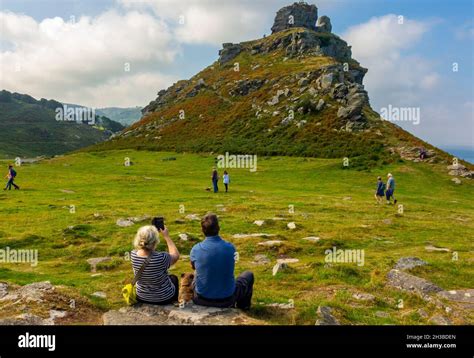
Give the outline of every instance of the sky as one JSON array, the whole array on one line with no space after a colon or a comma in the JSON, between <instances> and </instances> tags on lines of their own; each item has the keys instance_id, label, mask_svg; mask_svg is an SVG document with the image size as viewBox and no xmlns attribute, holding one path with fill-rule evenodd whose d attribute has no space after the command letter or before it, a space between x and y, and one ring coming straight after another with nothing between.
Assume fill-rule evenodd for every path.
<instances>
[{"instance_id":1,"label":"sky","mask_svg":"<svg viewBox=\"0 0 474 358\"><path fill-rule=\"evenodd\" d=\"M99 108L113 106L121 107L144 106L156 97L157 92L180 79L187 79L217 59L223 42L237 42L255 39L269 33L276 11L294 0L142 0L0 0L0 88L29 94L36 98L45 98ZM346 40L352 47L353 57L369 70L364 81L373 108L378 112L387 108L420 108L420 120L395 123L417 136L441 148L456 147L474 149L474 0L320 0L307 2L317 5L319 16L326 15L331 18L334 33Z\"/></svg>"}]
</instances>

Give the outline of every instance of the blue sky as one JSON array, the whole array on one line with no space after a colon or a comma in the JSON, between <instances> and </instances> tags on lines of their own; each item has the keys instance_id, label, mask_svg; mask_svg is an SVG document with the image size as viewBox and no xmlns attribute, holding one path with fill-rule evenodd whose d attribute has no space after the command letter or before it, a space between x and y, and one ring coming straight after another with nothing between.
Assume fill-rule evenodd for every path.
<instances>
[{"instance_id":1,"label":"blue sky","mask_svg":"<svg viewBox=\"0 0 474 358\"><path fill-rule=\"evenodd\" d=\"M0 52L2 68L0 83L3 88L33 95L96 107L145 105L156 96L157 92L179 79L188 78L217 59L217 54L222 42L235 42L257 38L269 33L275 13L280 8L293 2L276 0L233 1L201 0L155 0L143 1L121 0L59 1L26 0L0 0L2 23L0 30ZM389 105L396 106L419 107L422 113L420 124L397 123L414 134L440 147L474 147L474 80L473 76L474 50L474 2L470 0L375 0L339 1L323 0L312 2L318 6L320 16L327 15L332 19L333 31L353 46L353 57L369 70L365 82L373 108L377 111ZM402 26L397 26L396 21L400 14L404 19ZM128 63L132 70L124 73L123 63ZM458 63L458 71L453 73L453 63ZM70 24L72 15L76 24ZM181 15L184 24L177 21Z\"/></svg>"}]
</instances>

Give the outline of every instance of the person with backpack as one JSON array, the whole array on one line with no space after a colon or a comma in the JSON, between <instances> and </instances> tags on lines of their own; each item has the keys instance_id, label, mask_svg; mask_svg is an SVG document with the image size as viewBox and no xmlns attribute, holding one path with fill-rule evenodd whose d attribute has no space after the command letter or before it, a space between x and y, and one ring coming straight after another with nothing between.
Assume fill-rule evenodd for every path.
<instances>
[{"instance_id":1,"label":"person with backpack","mask_svg":"<svg viewBox=\"0 0 474 358\"><path fill-rule=\"evenodd\" d=\"M385 195L385 183L383 183L382 178L379 176L377 179L377 185L375 195L376 200L378 204L383 204L383 199Z\"/></svg>"},{"instance_id":2,"label":"person with backpack","mask_svg":"<svg viewBox=\"0 0 474 358\"><path fill-rule=\"evenodd\" d=\"M11 188L12 184L15 188L15 190L19 190L21 188L15 184L14 181L17 175L17 173L11 164L8 167L8 174L4 177L8 179L6 186L3 190L11 190Z\"/></svg>"},{"instance_id":3,"label":"person with backpack","mask_svg":"<svg viewBox=\"0 0 474 358\"><path fill-rule=\"evenodd\" d=\"M229 175L227 171L224 171L223 176L223 182L225 186L225 191L227 194L228 190L228 186L230 182L230 180Z\"/></svg>"}]
</instances>

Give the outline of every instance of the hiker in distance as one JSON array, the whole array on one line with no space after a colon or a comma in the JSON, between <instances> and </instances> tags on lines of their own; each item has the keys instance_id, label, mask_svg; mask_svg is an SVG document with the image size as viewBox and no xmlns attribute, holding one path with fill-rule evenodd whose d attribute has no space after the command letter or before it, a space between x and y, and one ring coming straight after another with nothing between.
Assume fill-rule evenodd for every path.
<instances>
[{"instance_id":1,"label":"hiker in distance","mask_svg":"<svg viewBox=\"0 0 474 358\"><path fill-rule=\"evenodd\" d=\"M3 190L11 190L11 186L13 185L15 189L15 190L19 190L21 188L14 183L14 179L16 178L17 174L15 170L12 165L9 165L8 168L8 172L5 178L8 179L6 186Z\"/></svg>"},{"instance_id":2,"label":"hiker in distance","mask_svg":"<svg viewBox=\"0 0 474 358\"><path fill-rule=\"evenodd\" d=\"M223 176L223 182L225 186L225 191L227 194L228 190L228 186L230 182L230 178L228 172L226 171L224 171Z\"/></svg>"},{"instance_id":3,"label":"hiker in distance","mask_svg":"<svg viewBox=\"0 0 474 358\"><path fill-rule=\"evenodd\" d=\"M157 227L149 225L140 228L135 236L134 243L135 249L131 253L132 268L136 276L142 266L145 267L139 276L136 285L137 302L159 305L166 305L178 301L179 289L179 284L177 276L168 274L168 269L179 260L179 252L176 246L170 237L166 225L160 232L166 242L168 248L168 252L164 252L156 251L156 247L159 242L159 233Z\"/></svg>"},{"instance_id":4,"label":"hiker in distance","mask_svg":"<svg viewBox=\"0 0 474 358\"><path fill-rule=\"evenodd\" d=\"M219 175L217 171L216 167L213 167L212 177L211 178L212 180L214 193L217 193L218 191L218 185Z\"/></svg>"},{"instance_id":5,"label":"hiker in distance","mask_svg":"<svg viewBox=\"0 0 474 358\"><path fill-rule=\"evenodd\" d=\"M395 185L395 181L391 173L388 173L387 176L388 178L386 186L386 196L387 204L391 204L391 198L393 198L395 205L397 202L397 201L394 196Z\"/></svg>"},{"instance_id":6,"label":"hiker in distance","mask_svg":"<svg viewBox=\"0 0 474 358\"><path fill-rule=\"evenodd\" d=\"M212 213L208 213L201 220L201 227L202 231L205 236L205 240L193 246L190 255L191 266L195 271L194 297L193 302L198 305L224 308L235 307L242 309L249 309L251 305L251 301L253 292L254 276L252 272L246 270L235 279L234 274L236 249L232 244L223 240L219 235L220 228L217 216Z\"/></svg>"},{"instance_id":7,"label":"hiker in distance","mask_svg":"<svg viewBox=\"0 0 474 358\"><path fill-rule=\"evenodd\" d=\"M383 183L382 178L379 176L377 179L377 185L375 193L375 198L377 202L377 204L383 204L383 199L385 195L385 183Z\"/></svg>"}]
</instances>

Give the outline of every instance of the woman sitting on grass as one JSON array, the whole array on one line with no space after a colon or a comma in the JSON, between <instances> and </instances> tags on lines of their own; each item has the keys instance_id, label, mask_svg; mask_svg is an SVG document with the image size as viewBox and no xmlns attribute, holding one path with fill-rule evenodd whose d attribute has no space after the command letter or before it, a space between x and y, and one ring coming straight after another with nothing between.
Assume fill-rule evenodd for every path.
<instances>
[{"instance_id":1,"label":"woman sitting on grass","mask_svg":"<svg viewBox=\"0 0 474 358\"><path fill-rule=\"evenodd\" d=\"M138 302L163 305L172 303L178 300L179 289L179 285L177 276L168 274L169 267L179 260L179 252L169 235L168 231L166 227L161 232L167 244L169 253L163 252L155 251L156 246L159 242L159 233L155 226L142 226L136 234L134 242L135 249L131 253L131 260L135 276L145 262L145 267L136 284L137 300Z\"/></svg>"}]
</instances>

